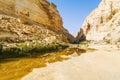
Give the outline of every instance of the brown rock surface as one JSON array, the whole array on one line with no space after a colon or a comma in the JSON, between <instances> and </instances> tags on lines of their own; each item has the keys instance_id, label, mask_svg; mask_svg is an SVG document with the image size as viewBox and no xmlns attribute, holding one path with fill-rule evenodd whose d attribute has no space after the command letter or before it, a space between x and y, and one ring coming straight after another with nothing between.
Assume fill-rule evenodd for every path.
<instances>
[{"instance_id":1,"label":"brown rock surface","mask_svg":"<svg viewBox=\"0 0 120 80\"><path fill-rule=\"evenodd\" d=\"M51 28L52 29L57 28L55 29L56 31L64 29L62 27L62 19L59 14L57 10L55 5L52 3L50 3L45 0L3 0L5 1L1 0L0 1L0 7L1 5L0 9L2 13L3 12L8 14L12 13L11 14L23 17L31 20L46 26L47 27Z\"/></svg>"},{"instance_id":2,"label":"brown rock surface","mask_svg":"<svg viewBox=\"0 0 120 80\"><path fill-rule=\"evenodd\" d=\"M85 20L83 24L81 29L83 30L83 34L81 31L78 35L77 40L81 40L82 39L80 35L85 35L87 41L88 40L92 40L96 41L105 40L110 40L110 42L118 42L120 39L120 0L102 0L102 1L99 5Z\"/></svg>"},{"instance_id":3,"label":"brown rock surface","mask_svg":"<svg viewBox=\"0 0 120 80\"><path fill-rule=\"evenodd\" d=\"M62 19L57 10L56 5L55 5L52 3L50 3L46 0L0 0L0 41L15 42L19 42L24 41L22 42L29 41L34 42L35 40L40 41L46 40L47 38L52 37L56 37L56 39L68 42L69 40L70 42L74 39L69 33L65 28L64 30ZM6 40L8 39L9 36L9 40ZM7 37L7 39L5 38ZM47 40L46 42L48 42Z\"/></svg>"}]
</instances>

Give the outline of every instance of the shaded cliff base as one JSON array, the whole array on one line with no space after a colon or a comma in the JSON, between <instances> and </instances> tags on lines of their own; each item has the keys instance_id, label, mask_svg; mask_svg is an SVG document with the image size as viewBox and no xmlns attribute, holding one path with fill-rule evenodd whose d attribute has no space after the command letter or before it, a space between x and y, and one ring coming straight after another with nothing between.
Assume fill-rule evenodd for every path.
<instances>
[{"instance_id":1,"label":"shaded cliff base","mask_svg":"<svg viewBox=\"0 0 120 80\"><path fill-rule=\"evenodd\" d=\"M82 28L80 28L80 33L79 31L74 41L74 43L78 44L82 41L86 41L86 35L84 33Z\"/></svg>"},{"instance_id":2,"label":"shaded cliff base","mask_svg":"<svg viewBox=\"0 0 120 80\"><path fill-rule=\"evenodd\" d=\"M119 45L120 44L119 30L120 30L120 28L118 27L116 29L114 29L112 31L110 31L110 33L108 33L105 36L103 36L103 38L99 40L99 38L100 36L99 35L102 35L102 33L98 33L97 35L91 35L90 37L92 37L89 39L89 38L87 38L88 36L84 31L82 28L80 28L80 32L78 32L78 35L76 37L74 41L74 43L79 44L80 42L86 41L86 42L88 41L88 42L91 42L91 43L97 43L98 45L99 43L106 43L106 44L115 44L115 45ZM92 38L95 38L95 39L92 39ZM97 34L95 33L95 34ZM98 38L98 39L97 39Z\"/></svg>"}]
</instances>

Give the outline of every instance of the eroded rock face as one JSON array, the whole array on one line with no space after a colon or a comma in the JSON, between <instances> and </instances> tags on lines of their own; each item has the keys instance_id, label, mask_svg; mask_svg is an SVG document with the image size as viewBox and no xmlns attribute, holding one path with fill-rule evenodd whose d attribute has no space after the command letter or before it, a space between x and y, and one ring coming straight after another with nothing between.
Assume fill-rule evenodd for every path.
<instances>
[{"instance_id":1,"label":"eroded rock face","mask_svg":"<svg viewBox=\"0 0 120 80\"><path fill-rule=\"evenodd\" d=\"M5 1L1 0L0 1L0 7L1 5L0 9L2 13L3 12L8 14L12 13L11 14L19 16L30 19L31 20L46 26L47 27L48 27L54 30L54 28L56 28L55 30L57 31L62 30L62 19L59 14L57 10L55 5L52 3L47 2L46 0L3 0Z\"/></svg>"},{"instance_id":2,"label":"eroded rock face","mask_svg":"<svg viewBox=\"0 0 120 80\"><path fill-rule=\"evenodd\" d=\"M74 38L70 35L66 29L64 29L62 19L57 10L56 5L55 5L52 3L50 3L46 0L4 0L0 0L0 37L1 41L7 40L6 37L9 37L10 40L7 42L24 42L28 41L33 42L37 41L40 42L44 41L50 37L54 37L59 40L67 42L69 41L72 42ZM50 41L45 41L48 42Z\"/></svg>"},{"instance_id":3,"label":"eroded rock face","mask_svg":"<svg viewBox=\"0 0 120 80\"><path fill-rule=\"evenodd\" d=\"M86 40L92 40L96 41L105 40L110 40L110 42L115 42L120 40L120 0L102 0L102 1L99 5L85 20L83 24L81 29L83 29L83 33L80 32L78 35L77 40L79 39L80 41L81 37L82 36L79 36L79 35L84 34L86 38Z\"/></svg>"}]
</instances>

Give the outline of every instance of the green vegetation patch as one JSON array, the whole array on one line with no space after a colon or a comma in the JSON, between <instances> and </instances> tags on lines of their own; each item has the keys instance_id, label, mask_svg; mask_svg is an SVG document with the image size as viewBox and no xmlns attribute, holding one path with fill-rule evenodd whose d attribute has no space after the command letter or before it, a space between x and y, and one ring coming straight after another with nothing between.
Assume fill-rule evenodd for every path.
<instances>
[{"instance_id":1,"label":"green vegetation patch","mask_svg":"<svg viewBox=\"0 0 120 80\"><path fill-rule=\"evenodd\" d=\"M79 43L79 47L82 48L87 48L92 41L83 41Z\"/></svg>"},{"instance_id":2,"label":"green vegetation patch","mask_svg":"<svg viewBox=\"0 0 120 80\"><path fill-rule=\"evenodd\" d=\"M4 46L0 45L0 58L6 58L19 57L30 56L37 53L42 54L49 52L54 52L59 50L64 49L68 47L68 45L64 44L58 44L60 43L54 44L50 44L42 45L38 44L34 45L27 45L25 42L24 44L20 44L20 45L16 47L8 48L3 49L3 47Z\"/></svg>"},{"instance_id":3,"label":"green vegetation patch","mask_svg":"<svg viewBox=\"0 0 120 80\"><path fill-rule=\"evenodd\" d=\"M82 41L78 44L85 45L89 44L93 41L88 40L86 41Z\"/></svg>"}]
</instances>

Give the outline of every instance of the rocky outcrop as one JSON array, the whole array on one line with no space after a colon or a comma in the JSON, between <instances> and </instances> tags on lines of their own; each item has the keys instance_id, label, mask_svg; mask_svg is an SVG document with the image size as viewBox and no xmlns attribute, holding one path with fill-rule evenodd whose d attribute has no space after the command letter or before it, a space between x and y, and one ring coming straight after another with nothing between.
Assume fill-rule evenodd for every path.
<instances>
[{"instance_id":1,"label":"rocky outcrop","mask_svg":"<svg viewBox=\"0 0 120 80\"><path fill-rule=\"evenodd\" d=\"M84 34L86 38L86 40L90 40L99 41L103 40L105 41L116 42L120 41L120 0L102 0L102 1L99 5L85 20L81 28L83 30L83 34L80 30L80 33L78 34L77 41L78 39L80 40L82 39L80 35Z\"/></svg>"},{"instance_id":2,"label":"rocky outcrop","mask_svg":"<svg viewBox=\"0 0 120 80\"><path fill-rule=\"evenodd\" d=\"M17 43L22 43L35 44L40 43L44 44L53 42L62 41L68 42L72 42L74 39L68 32L65 28L64 30L62 19L57 10L56 6L52 3L50 3L46 0L4 0L0 0L0 44L3 43L4 43L5 46L15 46L19 44Z\"/></svg>"}]
</instances>

